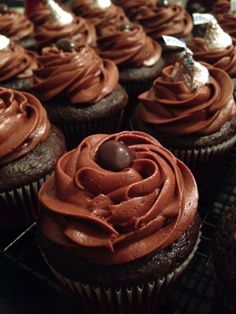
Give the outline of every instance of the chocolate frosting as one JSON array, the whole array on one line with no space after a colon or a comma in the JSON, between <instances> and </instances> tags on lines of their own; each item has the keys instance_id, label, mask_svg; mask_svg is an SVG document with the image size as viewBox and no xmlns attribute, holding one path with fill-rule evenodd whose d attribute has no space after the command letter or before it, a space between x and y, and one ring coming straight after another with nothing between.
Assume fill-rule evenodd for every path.
<instances>
[{"instance_id":1,"label":"chocolate frosting","mask_svg":"<svg viewBox=\"0 0 236 314\"><path fill-rule=\"evenodd\" d=\"M95 26L98 32L108 25L113 25L115 26L129 21L129 20L126 16L122 8L117 6L113 4L107 8L105 9L100 8L94 5L92 0L78 0L73 2L72 9L74 13L87 19Z\"/></svg>"},{"instance_id":2,"label":"chocolate frosting","mask_svg":"<svg viewBox=\"0 0 236 314\"><path fill-rule=\"evenodd\" d=\"M214 4L212 9L212 13L215 15L227 13L229 12L231 8L230 1L220 1L215 3Z\"/></svg>"},{"instance_id":3,"label":"chocolate frosting","mask_svg":"<svg viewBox=\"0 0 236 314\"><path fill-rule=\"evenodd\" d=\"M67 38L72 39L80 45L88 44L94 46L96 41L96 33L94 27L90 24L86 22L86 20L80 17L76 17L73 22L65 25L61 25L57 24L50 20L41 25L37 27L35 33L35 37L40 47L44 47L56 42L58 40L62 38Z\"/></svg>"},{"instance_id":4,"label":"chocolate frosting","mask_svg":"<svg viewBox=\"0 0 236 314\"><path fill-rule=\"evenodd\" d=\"M9 89L0 88L0 165L5 164L25 155L36 147L40 143L48 138L50 130L50 124L45 110L37 98L30 94Z\"/></svg>"},{"instance_id":5,"label":"chocolate frosting","mask_svg":"<svg viewBox=\"0 0 236 314\"><path fill-rule=\"evenodd\" d=\"M147 34L155 39L160 39L162 35L169 35L177 37L184 37L190 34L193 26L191 16L186 12L184 8L176 4L171 4L167 6L158 6L155 0L148 1L144 0L133 0L129 1L125 0L121 0L121 5L125 11L127 15L132 21L136 21L140 23L144 28Z\"/></svg>"},{"instance_id":6,"label":"chocolate frosting","mask_svg":"<svg viewBox=\"0 0 236 314\"><path fill-rule=\"evenodd\" d=\"M4 35L16 41L20 40L33 34L34 28L32 22L23 14L13 10L9 10L5 13L0 13L0 34Z\"/></svg>"},{"instance_id":7,"label":"chocolate frosting","mask_svg":"<svg viewBox=\"0 0 236 314\"><path fill-rule=\"evenodd\" d=\"M125 263L147 255L156 250L160 250L175 242L187 229L195 217L196 213L198 194L195 181L189 169L152 137L144 133L135 131L131 132L126 131L111 135L93 135L87 138L74 150L66 154L58 160L55 176L50 177L40 190L39 199L42 206L48 214L41 219L41 229L44 235L53 241L72 251L79 256L93 263L107 265ZM113 172L100 167L96 161L96 154L102 144L110 139L126 144L133 153L133 162L130 167L118 172Z\"/></svg>"},{"instance_id":8,"label":"chocolate frosting","mask_svg":"<svg viewBox=\"0 0 236 314\"><path fill-rule=\"evenodd\" d=\"M37 26L41 25L50 20L51 14L51 13L48 7L45 5L41 3L38 3L36 7L34 7L34 9L29 11L28 16L31 21Z\"/></svg>"},{"instance_id":9,"label":"chocolate frosting","mask_svg":"<svg viewBox=\"0 0 236 314\"><path fill-rule=\"evenodd\" d=\"M9 46L7 48L0 50L0 82L4 82L13 79L28 78L33 76L33 70L37 70L36 54L33 52L25 50L24 48L12 41L11 41Z\"/></svg>"},{"instance_id":10,"label":"chocolate frosting","mask_svg":"<svg viewBox=\"0 0 236 314\"><path fill-rule=\"evenodd\" d=\"M144 31L142 26L137 24L132 24L130 28L122 30L117 25L117 28L111 27L105 27L98 38L98 54L103 58L109 58L119 66L129 66L133 67L148 66L152 66L158 62L161 56L161 48L159 44L146 35Z\"/></svg>"},{"instance_id":11,"label":"chocolate frosting","mask_svg":"<svg viewBox=\"0 0 236 314\"><path fill-rule=\"evenodd\" d=\"M183 81L174 81L172 77L175 70L175 66L169 66L163 69L162 75L155 80L151 89L138 97L141 102L138 113L141 120L152 125L162 133L172 135L207 135L218 131L236 112L235 103L233 97L233 85L232 81L226 72L213 66L207 65L210 74L209 83L200 87L192 92Z\"/></svg>"},{"instance_id":12,"label":"chocolate frosting","mask_svg":"<svg viewBox=\"0 0 236 314\"><path fill-rule=\"evenodd\" d=\"M118 71L114 63L109 60L102 60L90 46L82 46L79 51L65 52L54 45L43 49L42 54L38 59L39 69L35 71L35 79L36 83L33 87L33 90L41 100L49 100L57 96L62 95L69 99L72 104L89 104L95 103L111 93L118 84L119 76Z\"/></svg>"},{"instance_id":13,"label":"chocolate frosting","mask_svg":"<svg viewBox=\"0 0 236 314\"><path fill-rule=\"evenodd\" d=\"M217 49L212 49L210 50L205 43L204 39L199 37L195 37L192 41L188 43L188 47L194 54L194 58L195 60L205 62L222 69L227 72L230 76L236 76L236 47L232 46L227 48Z\"/></svg>"}]
</instances>

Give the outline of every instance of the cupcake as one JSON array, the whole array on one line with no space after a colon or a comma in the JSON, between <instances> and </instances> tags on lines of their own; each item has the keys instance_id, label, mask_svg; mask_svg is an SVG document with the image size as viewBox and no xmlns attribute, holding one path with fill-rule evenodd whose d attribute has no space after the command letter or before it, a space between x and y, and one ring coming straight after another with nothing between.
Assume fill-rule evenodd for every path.
<instances>
[{"instance_id":1,"label":"cupcake","mask_svg":"<svg viewBox=\"0 0 236 314\"><path fill-rule=\"evenodd\" d=\"M224 159L226 154L232 147L236 141L236 108L233 96L233 82L225 71L207 64L203 65L193 60L191 54L187 53L182 60L174 65L164 68L160 77L156 79L151 89L139 96L140 103L132 118L131 123L133 129L145 131L157 138L164 145L171 150L174 154L188 165L193 172L200 185L206 184L207 179L213 178L218 172L219 163Z\"/></svg>"},{"instance_id":2,"label":"cupcake","mask_svg":"<svg viewBox=\"0 0 236 314\"><path fill-rule=\"evenodd\" d=\"M39 220L40 238L40 245L44 258L61 283L75 295L81 307L90 313L128 313L133 314L154 313L170 297L174 286L196 250L199 234L199 220L197 212L198 193L195 181L189 169L153 138L145 133L124 131L120 133L110 135L98 134L88 137L74 150L69 152L59 159L54 176L50 177L39 192L39 200L42 208Z\"/></svg>"},{"instance_id":3,"label":"cupcake","mask_svg":"<svg viewBox=\"0 0 236 314\"><path fill-rule=\"evenodd\" d=\"M236 312L236 206L223 214L218 223L216 227L216 232L215 239L213 247L213 259L215 268L216 278L216 290L226 309L227 309L233 314Z\"/></svg>"},{"instance_id":4,"label":"cupcake","mask_svg":"<svg viewBox=\"0 0 236 314\"><path fill-rule=\"evenodd\" d=\"M15 42L0 34L0 57L1 61L0 66L0 86L14 89L28 91L33 84L33 70L36 70L37 68L36 54L34 52L26 50Z\"/></svg>"},{"instance_id":5,"label":"cupcake","mask_svg":"<svg viewBox=\"0 0 236 314\"><path fill-rule=\"evenodd\" d=\"M47 0L47 6L51 13L50 19L46 21L43 25L38 26L35 31L35 38L40 49L53 43L56 43L59 39L63 38L67 38L75 41L79 45L88 44L95 47L96 41L96 33L94 28L91 24L87 23L85 19L78 17L77 18L71 13L61 8L55 1L51 0Z\"/></svg>"},{"instance_id":6,"label":"cupcake","mask_svg":"<svg viewBox=\"0 0 236 314\"><path fill-rule=\"evenodd\" d=\"M111 3L108 3L108 6L102 7L99 6L99 3L94 3L94 1L92 0L77 0L72 3L72 11L73 11L75 15L84 17L86 19L94 25L98 33L105 27L108 26L114 25L114 26L125 23L129 22L129 20L126 16L122 8Z\"/></svg>"},{"instance_id":7,"label":"cupcake","mask_svg":"<svg viewBox=\"0 0 236 314\"><path fill-rule=\"evenodd\" d=\"M140 23L143 27L146 33L151 37L158 41L161 39L162 35L174 36L178 38L187 38L191 33L193 26L191 16L186 12L184 8L174 3L168 4L168 1L164 1L166 4L162 4L163 1L159 1L153 0L121 0L120 4L123 8L127 16L133 21Z\"/></svg>"},{"instance_id":8,"label":"cupcake","mask_svg":"<svg viewBox=\"0 0 236 314\"><path fill-rule=\"evenodd\" d=\"M127 103L127 95L122 87L118 85L119 75L117 68L113 62L109 60L101 59L91 47L87 46L78 47L75 42L65 39L57 42L57 44L44 48L41 55L38 59L39 69L35 71L35 84L32 89L35 94L42 100L52 122L60 128L64 133L69 147L77 146L80 141L86 136L97 132L108 133L119 130L124 109Z\"/></svg>"},{"instance_id":9,"label":"cupcake","mask_svg":"<svg viewBox=\"0 0 236 314\"><path fill-rule=\"evenodd\" d=\"M23 14L19 12L9 8L6 4L1 4L0 7L0 34L6 36L15 41L19 44L25 48L33 49L35 46L35 40L33 36L34 28L34 27L31 21Z\"/></svg>"},{"instance_id":10,"label":"cupcake","mask_svg":"<svg viewBox=\"0 0 236 314\"><path fill-rule=\"evenodd\" d=\"M215 19L208 23L207 28L205 34L203 38L199 37L195 37L192 41L188 42L187 45L191 50L193 54L195 60L205 62L222 69L228 73L231 78L236 78L236 49L231 38L228 34L224 32Z\"/></svg>"},{"instance_id":11,"label":"cupcake","mask_svg":"<svg viewBox=\"0 0 236 314\"><path fill-rule=\"evenodd\" d=\"M236 17L233 12L230 11L230 7L228 3L223 2L222 4L218 4L221 6L221 10L218 10L218 13L215 7L215 11L213 11L213 13L216 18L218 22L225 32L229 34L232 38L235 44L236 42L236 32L235 28L236 24Z\"/></svg>"},{"instance_id":12,"label":"cupcake","mask_svg":"<svg viewBox=\"0 0 236 314\"><path fill-rule=\"evenodd\" d=\"M57 159L65 152L65 147L63 135L57 128L51 126L47 117L46 112L39 101L33 95L26 93L4 88L0 88L0 185L0 230L10 230L25 226L31 223L36 219L38 212L37 193L40 187L48 175L52 173Z\"/></svg>"},{"instance_id":13,"label":"cupcake","mask_svg":"<svg viewBox=\"0 0 236 314\"><path fill-rule=\"evenodd\" d=\"M103 58L112 60L118 67L120 75L120 83L126 90L129 96L130 102L130 107L133 108L136 103L136 99L139 94L150 88L155 78L160 74L162 69L164 66L164 62L161 56L162 49L159 44L146 35L141 25L137 24L126 23L124 24L117 25L117 27L111 26L106 27L101 31L97 41L98 45L97 52Z\"/></svg>"}]
</instances>

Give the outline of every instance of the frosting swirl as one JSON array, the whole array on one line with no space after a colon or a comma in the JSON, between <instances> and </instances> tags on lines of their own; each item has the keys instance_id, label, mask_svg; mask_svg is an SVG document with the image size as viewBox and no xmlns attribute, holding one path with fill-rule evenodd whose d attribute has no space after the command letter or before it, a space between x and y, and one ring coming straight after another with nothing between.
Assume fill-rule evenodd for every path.
<instances>
[{"instance_id":1,"label":"frosting swirl","mask_svg":"<svg viewBox=\"0 0 236 314\"><path fill-rule=\"evenodd\" d=\"M44 47L56 42L58 40L62 38L68 38L72 39L78 43L78 45L85 45L83 44L95 45L96 39L96 33L94 27L90 24L86 22L86 20L80 17L76 17L78 18L74 18L74 21L65 25L60 25L55 23L51 20L49 20L42 25L37 27L35 33L35 37L40 47Z\"/></svg>"},{"instance_id":2,"label":"frosting swirl","mask_svg":"<svg viewBox=\"0 0 236 314\"><path fill-rule=\"evenodd\" d=\"M49 214L44 221L41 221L41 230L47 237L89 261L93 261L96 255L96 264L116 264L128 262L146 255L158 249L164 248L176 241L187 229L195 217L196 213L198 195L195 181L189 169L153 138L145 133L124 131L113 135L93 135L87 138L74 150L61 157L57 163L55 175L49 178L40 190L39 197L41 204ZM96 161L96 154L102 144L110 139L126 144L133 154L133 165L121 171L115 172L103 169Z\"/></svg>"},{"instance_id":3,"label":"frosting swirl","mask_svg":"<svg viewBox=\"0 0 236 314\"><path fill-rule=\"evenodd\" d=\"M51 13L48 7L42 3L40 2L30 10L28 12L28 16L31 21L37 26L41 25L50 20L51 14Z\"/></svg>"},{"instance_id":4,"label":"frosting swirl","mask_svg":"<svg viewBox=\"0 0 236 314\"><path fill-rule=\"evenodd\" d=\"M235 46L231 46L227 48L215 49L209 49L206 44L203 38L197 37L195 39L190 42L188 42L188 47L194 54L194 58L195 60L205 62L222 69L227 72L230 76L236 76L236 48Z\"/></svg>"},{"instance_id":5,"label":"frosting swirl","mask_svg":"<svg viewBox=\"0 0 236 314\"><path fill-rule=\"evenodd\" d=\"M13 10L7 10L6 12L2 13L0 13L0 34L4 35L16 41L20 40L28 36L32 35L34 28L32 22L23 14Z\"/></svg>"},{"instance_id":6,"label":"frosting swirl","mask_svg":"<svg viewBox=\"0 0 236 314\"><path fill-rule=\"evenodd\" d=\"M165 7L159 6L157 5L155 0L148 1L142 0L133 0L129 1L125 0L121 0L121 5L130 19L139 23L143 26L146 33L151 37L155 39L159 39L163 35L169 35L177 37L183 37L191 33L193 26L191 16L186 12L184 8L176 4L171 4Z\"/></svg>"},{"instance_id":7,"label":"frosting swirl","mask_svg":"<svg viewBox=\"0 0 236 314\"><path fill-rule=\"evenodd\" d=\"M160 59L161 55L161 49L160 45L147 36L144 31L142 26L137 24L133 24L127 29L121 30L120 27L126 24L122 24L115 29L113 26L104 28L100 35L98 39L98 54L103 58L108 58L120 66L132 66L136 67L145 66L152 66Z\"/></svg>"},{"instance_id":8,"label":"frosting swirl","mask_svg":"<svg viewBox=\"0 0 236 314\"><path fill-rule=\"evenodd\" d=\"M92 0L78 0L73 3L72 8L73 12L77 15L81 16L89 20L96 28L98 32L104 28L104 27L113 25L115 26L121 23L124 23L129 21L124 12L122 8L117 6L113 4L112 5L105 9L100 8L94 5Z\"/></svg>"},{"instance_id":9,"label":"frosting swirl","mask_svg":"<svg viewBox=\"0 0 236 314\"><path fill-rule=\"evenodd\" d=\"M118 71L114 63L109 60L102 60L90 46L82 46L79 51L74 50L71 52L65 52L54 45L43 49L42 54L38 59L39 69L35 71L35 80L36 84L32 88L41 100L49 100L59 95L63 95L69 99L72 104L91 104L100 100L111 93L117 85L119 80Z\"/></svg>"},{"instance_id":10,"label":"frosting swirl","mask_svg":"<svg viewBox=\"0 0 236 314\"><path fill-rule=\"evenodd\" d=\"M220 14L215 14L216 18L217 18L218 22L224 31L229 34L232 38L234 42L235 45L236 41L236 16L235 16L230 12L226 13Z\"/></svg>"},{"instance_id":11,"label":"frosting swirl","mask_svg":"<svg viewBox=\"0 0 236 314\"><path fill-rule=\"evenodd\" d=\"M48 138L50 129L50 124L45 110L37 98L30 94L9 89L0 88L0 165L10 162L26 154L31 151L40 143Z\"/></svg>"},{"instance_id":12,"label":"frosting swirl","mask_svg":"<svg viewBox=\"0 0 236 314\"><path fill-rule=\"evenodd\" d=\"M173 74L175 70L175 66L169 66L163 69L161 76L156 79L151 89L138 97L141 102L138 113L141 120L152 125L162 133L173 135L204 135L211 134L219 130L236 112L235 103L233 97L233 85L232 81L226 72L213 66L207 65L210 74L209 83L200 87L196 90L192 92L183 81L173 81Z\"/></svg>"},{"instance_id":13,"label":"frosting swirl","mask_svg":"<svg viewBox=\"0 0 236 314\"><path fill-rule=\"evenodd\" d=\"M33 52L25 50L24 48L12 41L11 41L9 46L4 49L0 50L0 82L4 82L9 80L13 78L27 78L33 76L33 70L37 70L36 54Z\"/></svg>"}]
</instances>

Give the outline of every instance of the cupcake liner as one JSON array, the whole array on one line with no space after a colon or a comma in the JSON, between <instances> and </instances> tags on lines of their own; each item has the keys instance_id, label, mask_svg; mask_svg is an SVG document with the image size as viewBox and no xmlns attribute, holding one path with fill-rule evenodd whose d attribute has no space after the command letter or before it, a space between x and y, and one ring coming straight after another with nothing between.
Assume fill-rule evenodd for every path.
<instances>
[{"instance_id":1,"label":"cupcake liner","mask_svg":"<svg viewBox=\"0 0 236 314\"><path fill-rule=\"evenodd\" d=\"M84 138L90 135L98 133L111 133L116 132L120 130L124 110L118 112L114 112L108 116L101 118L97 120L66 124L67 123L61 124L56 124L61 130L65 136L67 147L69 149L75 148Z\"/></svg>"},{"instance_id":2,"label":"cupcake liner","mask_svg":"<svg viewBox=\"0 0 236 314\"><path fill-rule=\"evenodd\" d=\"M198 247L200 240L200 234L192 252L186 260L178 267L173 271L160 279L157 278L139 285L135 285L116 287L103 287L95 286L74 281L57 272L48 262L46 257L42 251L42 254L46 262L60 283L75 296L81 307L89 313L106 314L143 314L143 313L147 314L155 312L160 308L171 295L184 270L192 259Z\"/></svg>"},{"instance_id":3,"label":"cupcake liner","mask_svg":"<svg viewBox=\"0 0 236 314\"><path fill-rule=\"evenodd\" d=\"M220 173L218 168L220 164L224 159L223 157L229 152L236 142L236 135L228 140L222 143L210 147L195 149L175 149L168 147L173 154L179 159L186 163L192 171L196 179L199 183L206 179L206 178L211 179L216 178L216 173Z\"/></svg>"},{"instance_id":4,"label":"cupcake liner","mask_svg":"<svg viewBox=\"0 0 236 314\"><path fill-rule=\"evenodd\" d=\"M36 181L14 189L5 191L0 193L0 230L10 230L22 227L30 224L36 220L39 211L39 207L37 199L37 194L41 186L50 174L47 174Z\"/></svg>"},{"instance_id":5,"label":"cupcake liner","mask_svg":"<svg viewBox=\"0 0 236 314\"><path fill-rule=\"evenodd\" d=\"M215 276L215 284L217 291L217 297L220 298L221 302L224 306L228 312L227 313L235 314L236 310L236 305L235 290L228 288L230 289L226 289L225 284L219 281L216 275Z\"/></svg>"}]
</instances>

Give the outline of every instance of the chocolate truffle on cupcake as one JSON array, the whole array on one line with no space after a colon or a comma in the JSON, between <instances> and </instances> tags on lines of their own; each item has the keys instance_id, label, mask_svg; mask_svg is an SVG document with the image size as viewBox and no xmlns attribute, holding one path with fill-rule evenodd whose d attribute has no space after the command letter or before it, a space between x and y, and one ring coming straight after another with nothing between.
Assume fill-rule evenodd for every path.
<instances>
[{"instance_id":1,"label":"chocolate truffle on cupcake","mask_svg":"<svg viewBox=\"0 0 236 314\"><path fill-rule=\"evenodd\" d=\"M146 33L151 37L158 41L161 39L162 35L174 36L178 38L187 38L191 33L193 25L191 16L185 11L185 9L177 4L169 4L167 0L162 1L150 0L121 0L120 4L123 8L127 16L133 21L140 23L143 27Z\"/></svg>"},{"instance_id":2,"label":"chocolate truffle on cupcake","mask_svg":"<svg viewBox=\"0 0 236 314\"><path fill-rule=\"evenodd\" d=\"M39 192L39 200L42 208L39 222L40 236L40 247L47 262L63 285L67 286L76 297L82 307L90 313L128 313L132 314L155 313L158 307L168 299L182 272L192 258L197 246L199 234L199 220L197 212L198 194L195 181L189 169L150 135L140 132L127 131L111 135L96 134L84 139L76 149L69 152L59 159L54 176L50 177Z\"/></svg>"},{"instance_id":3,"label":"chocolate truffle on cupcake","mask_svg":"<svg viewBox=\"0 0 236 314\"><path fill-rule=\"evenodd\" d=\"M160 74L162 69L164 66L164 62L161 56L162 49L159 44L145 34L142 26L138 24L127 23L123 24L120 24L116 26L107 26L101 31L97 41L98 45L97 52L103 58L109 58L118 66L120 75L120 83L126 90L129 96L130 104L133 108L136 103L136 99L139 94L151 87L154 79Z\"/></svg>"},{"instance_id":4,"label":"chocolate truffle on cupcake","mask_svg":"<svg viewBox=\"0 0 236 314\"><path fill-rule=\"evenodd\" d=\"M15 41L21 45L25 48L33 49L35 46L35 40L33 36L34 28L33 23L23 14L19 12L9 8L6 4L1 4L0 7L0 34L4 35Z\"/></svg>"},{"instance_id":5,"label":"chocolate truffle on cupcake","mask_svg":"<svg viewBox=\"0 0 236 314\"><path fill-rule=\"evenodd\" d=\"M34 52L28 51L19 45L15 42L0 34L0 86L14 89L28 91L33 84L33 70L36 70L37 68L36 54Z\"/></svg>"},{"instance_id":6,"label":"chocolate truffle on cupcake","mask_svg":"<svg viewBox=\"0 0 236 314\"><path fill-rule=\"evenodd\" d=\"M100 0L95 1L91 0L75 0L72 5L72 9L75 14L83 17L94 25L98 33L105 27L111 25L117 26L117 24L126 23L130 21L126 16L122 8L111 3L109 0L105 2Z\"/></svg>"},{"instance_id":7,"label":"chocolate truffle on cupcake","mask_svg":"<svg viewBox=\"0 0 236 314\"><path fill-rule=\"evenodd\" d=\"M216 67L220 68L224 70L228 73L231 78L236 78L236 48L233 43L232 38L226 33L222 29L214 18L208 14L207 15L210 19L207 25L205 34L203 38L199 37L195 37L192 41L188 42L187 45L191 50L196 61L200 61L208 63ZM201 16L204 18L204 15L197 15Z\"/></svg>"},{"instance_id":8,"label":"chocolate truffle on cupcake","mask_svg":"<svg viewBox=\"0 0 236 314\"><path fill-rule=\"evenodd\" d=\"M74 40L78 45L88 44L94 46L96 45L96 33L95 29L92 24L87 23L85 19L78 17L77 18L71 13L63 9L53 0L44 0L50 10L51 14L51 18L42 25L38 26L35 31L35 38L40 49L53 43L62 38L66 38Z\"/></svg>"},{"instance_id":9,"label":"chocolate truffle on cupcake","mask_svg":"<svg viewBox=\"0 0 236 314\"><path fill-rule=\"evenodd\" d=\"M33 95L26 93L4 88L0 88L0 185L0 230L8 230L24 226L33 222L37 216L38 210L37 193L41 185L49 174L53 171L56 161L65 151L64 137L59 130L51 126L45 110L39 101Z\"/></svg>"},{"instance_id":10,"label":"chocolate truffle on cupcake","mask_svg":"<svg viewBox=\"0 0 236 314\"><path fill-rule=\"evenodd\" d=\"M219 164L224 158L225 154L232 148L236 141L236 108L233 96L233 82L225 71L210 65L203 65L193 60L192 54L187 51L182 60L174 65L164 68L160 77L155 80L151 89L139 96L140 103L135 113L132 118L131 123L134 129L145 131L153 135L179 158L189 165L199 182L205 183L206 177L210 177L218 172L217 168Z\"/></svg>"},{"instance_id":11,"label":"chocolate truffle on cupcake","mask_svg":"<svg viewBox=\"0 0 236 314\"><path fill-rule=\"evenodd\" d=\"M91 47L87 46L78 47L75 42L65 39L57 41L57 44L43 49L42 54L38 59L39 69L35 71L35 84L32 91L42 100L52 122L57 125L63 130L69 147L77 146L81 139L88 135L98 132L105 133L109 133L119 130L120 125L124 109L127 103L127 95L123 88L118 83L119 79L119 75L117 67L112 61L101 59Z\"/></svg>"},{"instance_id":12,"label":"chocolate truffle on cupcake","mask_svg":"<svg viewBox=\"0 0 236 314\"><path fill-rule=\"evenodd\" d=\"M223 303L228 310L233 314L236 312L236 207L233 208L225 212L220 219L216 227L216 233L213 248L213 259L215 268L216 278L216 290Z\"/></svg>"}]
</instances>

